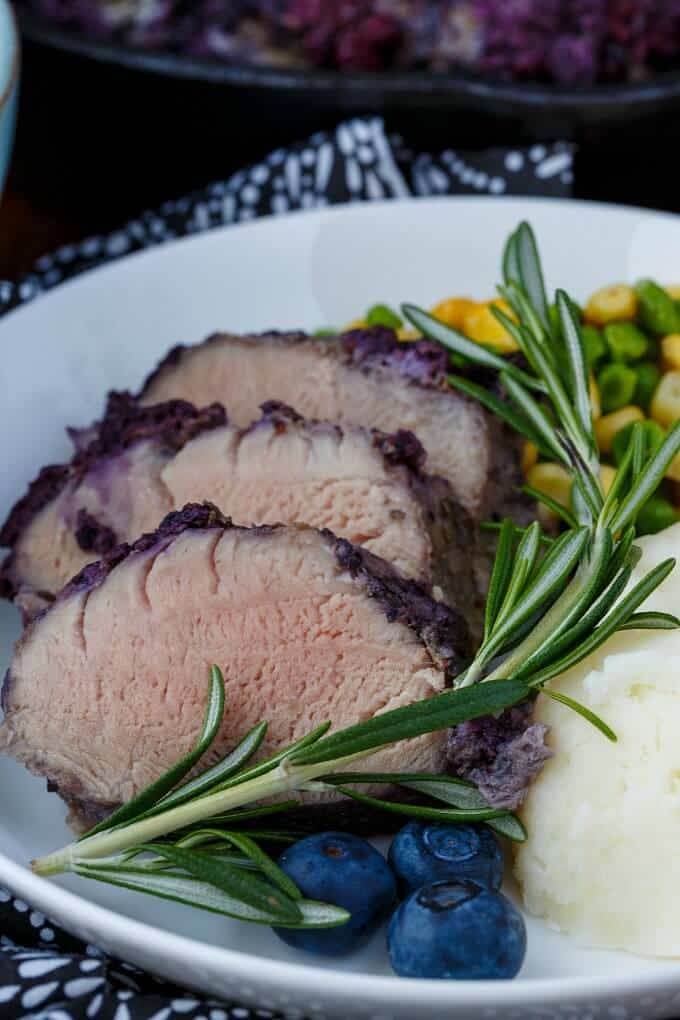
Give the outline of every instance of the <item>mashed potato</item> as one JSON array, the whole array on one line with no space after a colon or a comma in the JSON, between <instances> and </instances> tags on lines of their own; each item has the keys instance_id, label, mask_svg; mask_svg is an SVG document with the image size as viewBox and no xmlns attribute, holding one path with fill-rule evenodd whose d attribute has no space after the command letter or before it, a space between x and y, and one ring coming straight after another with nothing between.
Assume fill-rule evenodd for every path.
<instances>
[{"instance_id":1,"label":"mashed potato","mask_svg":"<svg viewBox=\"0 0 680 1020\"><path fill-rule=\"evenodd\" d=\"M544 697L537 699L537 718L553 727L550 739L555 755L534 785L522 813L530 835L516 856L516 873L522 887L527 909L588 946L624 949L645 956L680 957L680 645L680 632L642 632L624 632L553 685L557 689L591 707L610 724L620 738L614 745L574 713ZM635 579L667 557L677 556L679 565L643 608L680 613L680 524L658 535L639 540L644 552Z\"/></svg>"}]
</instances>

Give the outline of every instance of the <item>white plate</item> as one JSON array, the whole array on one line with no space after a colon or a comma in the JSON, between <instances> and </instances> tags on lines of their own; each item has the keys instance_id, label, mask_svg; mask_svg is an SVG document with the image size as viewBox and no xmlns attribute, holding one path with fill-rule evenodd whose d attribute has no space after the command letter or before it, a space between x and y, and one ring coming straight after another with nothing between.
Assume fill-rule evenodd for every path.
<instances>
[{"instance_id":1,"label":"white plate","mask_svg":"<svg viewBox=\"0 0 680 1020\"><path fill-rule=\"evenodd\" d=\"M236 331L343 324L377 300L393 303L408 299L427 305L452 293L489 296L498 278L501 245L521 218L529 218L538 232L550 283L567 287L578 299L602 283L651 275L665 281L680 281L680 220L668 216L574 202L472 199L442 199L368 205L291 216L220 230L129 257L70 282L1 321L0 429L4 466L0 479L0 517L40 466L67 455L63 425L86 423L98 414L107 388L135 387L171 344L198 340L221 326ZM341 964L320 962L289 950L269 931L77 880L49 881L31 875L25 861L68 840L60 802L12 761L0 758L0 881L65 927L146 968L218 996L306 1016L382 1020L477 1018L655 1018L680 1013L680 965L584 949L530 918L528 959L517 981L468 983L399 980L390 974L381 933L364 952ZM8 661L19 626L14 609L0 605L0 668Z\"/></svg>"}]
</instances>

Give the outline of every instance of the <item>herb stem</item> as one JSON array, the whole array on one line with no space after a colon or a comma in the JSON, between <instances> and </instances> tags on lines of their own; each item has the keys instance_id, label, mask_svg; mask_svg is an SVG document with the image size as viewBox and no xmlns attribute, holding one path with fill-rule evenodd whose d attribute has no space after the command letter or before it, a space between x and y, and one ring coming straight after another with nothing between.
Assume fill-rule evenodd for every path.
<instances>
[{"instance_id":1,"label":"herb stem","mask_svg":"<svg viewBox=\"0 0 680 1020\"><path fill-rule=\"evenodd\" d=\"M47 875L74 870L74 866L87 859L107 857L141 844L149 843L163 836L243 805L298 789L310 781L378 751L381 748L372 748L339 759L331 764L327 761L315 764L295 766L282 762L272 771L225 790L198 798L158 814L91 836L32 862L31 867L36 874Z\"/></svg>"}]
</instances>

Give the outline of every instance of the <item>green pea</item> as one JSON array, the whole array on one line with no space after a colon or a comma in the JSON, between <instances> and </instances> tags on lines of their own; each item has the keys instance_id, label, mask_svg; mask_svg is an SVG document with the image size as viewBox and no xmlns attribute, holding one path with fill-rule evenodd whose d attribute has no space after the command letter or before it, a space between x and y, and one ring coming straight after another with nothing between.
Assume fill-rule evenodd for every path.
<instances>
[{"instance_id":1,"label":"green pea","mask_svg":"<svg viewBox=\"0 0 680 1020\"><path fill-rule=\"evenodd\" d=\"M365 319L368 326L382 326L396 330L402 327L403 323L402 319L390 308L383 304L377 304L370 308L366 314Z\"/></svg>"},{"instance_id":2,"label":"green pea","mask_svg":"<svg viewBox=\"0 0 680 1020\"><path fill-rule=\"evenodd\" d=\"M646 410L650 404L651 400L661 378L661 372L657 365L651 361L643 361L636 364L634 369L636 374L637 380L632 403Z\"/></svg>"},{"instance_id":3,"label":"green pea","mask_svg":"<svg viewBox=\"0 0 680 1020\"><path fill-rule=\"evenodd\" d=\"M612 454L615 464L620 464L627 450L635 424L642 425L645 443L645 458L656 452L661 445L665 437L665 431L659 424L652 420L646 420L640 423L630 423L616 433L612 443Z\"/></svg>"},{"instance_id":4,"label":"green pea","mask_svg":"<svg viewBox=\"0 0 680 1020\"><path fill-rule=\"evenodd\" d=\"M665 335L680 331L680 317L676 304L666 291L652 280L640 280L634 287L639 300L638 317L642 327L658 335Z\"/></svg>"},{"instance_id":5,"label":"green pea","mask_svg":"<svg viewBox=\"0 0 680 1020\"><path fill-rule=\"evenodd\" d=\"M617 322L606 325L604 329L604 335L612 360L626 363L637 361L649 353L649 340L641 330L632 323L624 322Z\"/></svg>"},{"instance_id":6,"label":"green pea","mask_svg":"<svg viewBox=\"0 0 680 1020\"><path fill-rule=\"evenodd\" d=\"M620 363L610 363L604 367L597 377L597 383L599 388L602 411L608 413L619 409L631 403L637 381L637 377L634 370Z\"/></svg>"},{"instance_id":7,"label":"green pea","mask_svg":"<svg viewBox=\"0 0 680 1020\"><path fill-rule=\"evenodd\" d=\"M657 496L652 496L642 508L638 516L636 525L638 534L643 535L657 533L677 522L678 518L677 512L671 503L667 500Z\"/></svg>"},{"instance_id":8,"label":"green pea","mask_svg":"<svg viewBox=\"0 0 680 1020\"><path fill-rule=\"evenodd\" d=\"M608 352L608 348L604 338L600 330L591 325L584 325L581 330L585 357L587 365L590 371L595 371L600 362L604 359Z\"/></svg>"}]
</instances>

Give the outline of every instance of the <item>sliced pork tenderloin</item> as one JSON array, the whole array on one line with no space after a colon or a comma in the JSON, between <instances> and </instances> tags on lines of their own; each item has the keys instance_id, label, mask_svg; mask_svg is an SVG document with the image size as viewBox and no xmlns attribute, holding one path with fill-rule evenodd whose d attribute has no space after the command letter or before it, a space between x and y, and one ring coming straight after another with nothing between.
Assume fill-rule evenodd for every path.
<instances>
[{"instance_id":1,"label":"sliced pork tenderloin","mask_svg":"<svg viewBox=\"0 0 680 1020\"><path fill-rule=\"evenodd\" d=\"M6 677L0 699L6 718L0 730L0 748L40 775L69 803L79 824L94 821L145 786L191 747L201 727L209 664L218 663L224 671L227 693L225 719L211 758L224 753L255 723L266 718L270 728L259 754L266 755L329 718L337 729L443 690L462 666L469 651L468 629L461 613L431 599L424 588L396 573L390 564L332 534L301 526L239 528L228 522L214 506L193 504L169 515L156 532L112 551L101 562L88 566L24 632ZM363 765L372 770L442 771L446 763L447 734L438 732L377 753Z\"/></svg>"},{"instance_id":2,"label":"sliced pork tenderloin","mask_svg":"<svg viewBox=\"0 0 680 1020\"><path fill-rule=\"evenodd\" d=\"M225 410L219 403L200 409L180 399L144 407L127 393L111 393L103 419L88 429L69 430L76 450L70 463L45 467L11 511L0 532L0 546L11 549L0 569L0 592L15 599L29 618L86 564L97 559L122 541L133 539L153 528L174 506L161 481L161 471L167 463L194 435L226 424Z\"/></svg>"},{"instance_id":3,"label":"sliced pork tenderloin","mask_svg":"<svg viewBox=\"0 0 680 1020\"><path fill-rule=\"evenodd\" d=\"M18 594L27 618L43 605L34 592L55 593L82 568L121 541L131 541L154 528L166 513L192 501L211 500L238 524L303 523L330 530L392 562L403 574L433 588L444 600L464 606L476 624L480 607L471 567L475 536L468 515L456 502L447 480L422 474L426 455L416 436L403 430L393 434L304 420L293 410L274 401L264 405L261 419L244 430L226 423L216 404L200 413L188 403L173 401L143 408L125 394L112 394L102 423L77 435L79 449L70 467L46 469L13 512L0 537L13 540L13 550L4 572L10 589Z\"/></svg>"},{"instance_id":4,"label":"sliced pork tenderloin","mask_svg":"<svg viewBox=\"0 0 680 1020\"><path fill-rule=\"evenodd\" d=\"M384 430L408 429L418 436L427 452L428 471L448 479L457 499L473 517L502 516L515 510L520 480L518 442L480 406L451 388L446 381L448 355L442 347L429 341L399 342L391 329L377 328L350 332L334 338L321 339L298 333L251 336L214 335L199 346L174 348L146 382L141 395L146 404L178 397L200 404L216 399L229 408L230 420L243 427L253 420L262 401L273 399L288 403L304 416Z\"/></svg>"}]
</instances>

